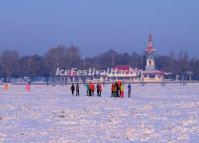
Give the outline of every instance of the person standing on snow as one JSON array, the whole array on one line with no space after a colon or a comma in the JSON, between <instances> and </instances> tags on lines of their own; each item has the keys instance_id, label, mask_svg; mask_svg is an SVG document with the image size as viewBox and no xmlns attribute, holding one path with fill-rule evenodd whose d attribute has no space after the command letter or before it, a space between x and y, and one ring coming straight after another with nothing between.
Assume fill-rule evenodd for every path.
<instances>
[{"instance_id":1,"label":"person standing on snow","mask_svg":"<svg viewBox=\"0 0 199 143\"><path fill-rule=\"evenodd\" d=\"M94 96L94 93L95 87L93 83L90 83L89 86L89 96Z\"/></svg>"},{"instance_id":2,"label":"person standing on snow","mask_svg":"<svg viewBox=\"0 0 199 143\"><path fill-rule=\"evenodd\" d=\"M26 86L26 91L30 92L30 83L27 83Z\"/></svg>"},{"instance_id":3,"label":"person standing on snow","mask_svg":"<svg viewBox=\"0 0 199 143\"><path fill-rule=\"evenodd\" d=\"M115 82L116 93L116 97L120 97L120 92L121 88L118 83L119 82Z\"/></svg>"},{"instance_id":4,"label":"person standing on snow","mask_svg":"<svg viewBox=\"0 0 199 143\"><path fill-rule=\"evenodd\" d=\"M71 86L71 91L72 95L74 95L75 87L73 83Z\"/></svg>"},{"instance_id":5,"label":"person standing on snow","mask_svg":"<svg viewBox=\"0 0 199 143\"><path fill-rule=\"evenodd\" d=\"M80 95L79 90L79 84L77 82L76 87L76 96L79 96Z\"/></svg>"},{"instance_id":6,"label":"person standing on snow","mask_svg":"<svg viewBox=\"0 0 199 143\"><path fill-rule=\"evenodd\" d=\"M124 86L122 82L120 85L121 86L120 89L120 97L122 97L123 99L124 95Z\"/></svg>"},{"instance_id":7,"label":"person standing on snow","mask_svg":"<svg viewBox=\"0 0 199 143\"><path fill-rule=\"evenodd\" d=\"M97 86L97 95L100 97L101 96L102 88L101 84L98 83Z\"/></svg>"},{"instance_id":8,"label":"person standing on snow","mask_svg":"<svg viewBox=\"0 0 199 143\"><path fill-rule=\"evenodd\" d=\"M85 85L87 96L89 96L89 84L88 83Z\"/></svg>"},{"instance_id":9,"label":"person standing on snow","mask_svg":"<svg viewBox=\"0 0 199 143\"><path fill-rule=\"evenodd\" d=\"M129 82L128 87L128 97L131 97L131 86Z\"/></svg>"},{"instance_id":10,"label":"person standing on snow","mask_svg":"<svg viewBox=\"0 0 199 143\"><path fill-rule=\"evenodd\" d=\"M94 96L95 86L92 82L91 84L91 92L92 96Z\"/></svg>"},{"instance_id":11,"label":"person standing on snow","mask_svg":"<svg viewBox=\"0 0 199 143\"><path fill-rule=\"evenodd\" d=\"M97 83L97 94L99 97L100 90L99 83Z\"/></svg>"},{"instance_id":12,"label":"person standing on snow","mask_svg":"<svg viewBox=\"0 0 199 143\"><path fill-rule=\"evenodd\" d=\"M91 88L92 84L91 81L88 86L89 90L89 96L92 96L92 89L91 91L92 87Z\"/></svg>"},{"instance_id":13,"label":"person standing on snow","mask_svg":"<svg viewBox=\"0 0 199 143\"><path fill-rule=\"evenodd\" d=\"M111 97L114 97L115 95L115 87L114 83L112 83L111 88Z\"/></svg>"},{"instance_id":14,"label":"person standing on snow","mask_svg":"<svg viewBox=\"0 0 199 143\"><path fill-rule=\"evenodd\" d=\"M101 83L100 85L99 83L100 87L99 85L100 91L99 93L101 94L99 94L101 98L102 88L103 88Z\"/></svg>"}]
</instances>

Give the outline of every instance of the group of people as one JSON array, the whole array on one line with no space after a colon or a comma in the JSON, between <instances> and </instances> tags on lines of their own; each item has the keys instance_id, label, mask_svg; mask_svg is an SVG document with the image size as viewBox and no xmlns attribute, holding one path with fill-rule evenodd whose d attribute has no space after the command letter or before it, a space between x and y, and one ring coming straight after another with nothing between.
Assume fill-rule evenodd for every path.
<instances>
[{"instance_id":1,"label":"group of people","mask_svg":"<svg viewBox=\"0 0 199 143\"><path fill-rule=\"evenodd\" d=\"M117 81L113 83L112 82L111 90L111 94L112 92L111 97L122 97L123 99L124 95L124 85L121 81ZM132 85L128 84L128 97L131 97L131 86Z\"/></svg>"},{"instance_id":2,"label":"group of people","mask_svg":"<svg viewBox=\"0 0 199 143\"><path fill-rule=\"evenodd\" d=\"M94 83L91 82L85 85L86 87L87 96L94 96L95 91L95 87ZM96 88L97 92L97 96L99 96L100 98L102 91L102 85L99 83L97 83Z\"/></svg>"},{"instance_id":3,"label":"group of people","mask_svg":"<svg viewBox=\"0 0 199 143\"><path fill-rule=\"evenodd\" d=\"M85 83L86 92L87 96L94 96L95 92L96 89L97 93L97 96L101 97L102 91L103 90L102 85L101 83L97 83L95 88L95 84L91 82L86 84ZM123 99L124 95L124 85L121 81L117 81L113 83L112 82L111 89L111 97L122 97ZM80 94L80 90L79 85L77 82L76 85L72 84L71 87L71 92L74 97L74 95L76 91L76 96L79 96ZM131 97L131 86L132 85L128 84L128 97Z\"/></svg>"},{"instance_id":4,"label":"group of people","mask_svg":"<svg viewBox=\"0 0 199 143\"><path fill-rule=\"evenodd\" d=\"M74 97L75 90L76 92L76 96L79 96L80 95L79 88L79 84L77 82L76 87L73 83L71 86L71 92Z\"/></svg>"},{"instance_id":5,"label":"group of people","mask_svg":"<svg viewBox=\"0 0 199 143\"><path fill-rule=\"evenodd\" d=\"M90 82L90 83L85 85L86 90L87 94L87 96L94 96L95 91L95 87L94 83ZM76 90L76 96L79 96L80 94L79 88L79 84L77 82L76 87L73 83L71 86L71 92L74 97L75 92ZM97 92L97 96L99 96L100 98L102 91L102 85L99 83L98 82L96 86Z\"/></svg>"}]
</instances>

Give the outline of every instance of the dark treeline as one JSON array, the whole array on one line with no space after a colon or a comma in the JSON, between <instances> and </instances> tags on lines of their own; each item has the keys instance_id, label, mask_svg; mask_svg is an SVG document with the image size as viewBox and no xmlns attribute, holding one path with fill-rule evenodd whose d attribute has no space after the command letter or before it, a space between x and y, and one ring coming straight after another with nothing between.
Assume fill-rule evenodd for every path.
<instances>
[{"instance_id":1,"label":"dark treeline","mask_svg":"<svg viewBox=\"0 0 199 143\"><path fill-rule=\"evenodd\" d=\"M56 71L57 67L65 69L75 68L82 69L87 69L91 67L93 68L104 69L112 67L116 65L129 65L133 67L133 68L137 68L144 69L145 65L145 61L146 57L144 56L144 52L140 54L134 52L130 53L119 53L113 50L109 50L106 52L93 57L89 57L83 58L81 57L80 52L78 48L74 46L67 47L63 46L57 46L57 47L49 49L43 56L35 55L19 56L18 52L13 50L5 50L1 53L0 60L0 77L9 79L12 77L17 77L15 78L27 76L31 77L36 76L44 76L42 77L54 76ZM199 80L199 59L195 58L189 58L188 54L184 51L180 51L177 55L173 52L169 55L156 55L155 59L156 63L156 68L166 72L173 73L174 77L185 73L191 75L193 80Z\"/></svg>"}]
</instances>

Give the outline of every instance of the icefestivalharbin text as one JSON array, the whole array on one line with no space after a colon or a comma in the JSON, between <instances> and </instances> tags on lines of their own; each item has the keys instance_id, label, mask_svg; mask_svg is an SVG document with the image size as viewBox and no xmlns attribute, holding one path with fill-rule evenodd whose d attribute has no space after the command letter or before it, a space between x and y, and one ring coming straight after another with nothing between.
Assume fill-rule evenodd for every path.
<instances>
[{"instance_id":1,"label":"icefestivalharbin text","mask_svg":"<svg viewBox=\"0 0 199 143\"><path fill-rule=\"evenodd\" d=\"M87 70L81 70L76 68L72 68L68 70L69 69L63 69L57 68L56 73L57 76L80 76L95 75L101 75L114 74L112 75L117 74L124 74L126 75L134 73L134 71L132 70L120 70L112 68L108 68L105 70L101 70L94 68L90 68Z\"/></svg>"}]
</instances>

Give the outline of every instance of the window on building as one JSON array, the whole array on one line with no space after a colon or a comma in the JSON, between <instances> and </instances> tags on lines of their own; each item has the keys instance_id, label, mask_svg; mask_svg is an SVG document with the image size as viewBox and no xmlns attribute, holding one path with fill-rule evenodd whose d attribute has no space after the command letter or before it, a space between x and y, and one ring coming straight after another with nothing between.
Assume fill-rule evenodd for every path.
<instances>
[{"instance_id":1,"label":"window on building","mask_svg":"<svg viewBox=\"0 0 199 143\"><path fill-rule=\"evenodd\" d=\"M155 74L149 74L149 78L155 78Z\"/></svg>"},{"instance_id":2,"label":"window on building","mask_svg":"<svg viewBox=\"0 0 199 143\"><path fill-rule=\"evenodd\" d=\"M151 61L149 61L149 65L151 66Z\"/></svg>"}]
</instances>

